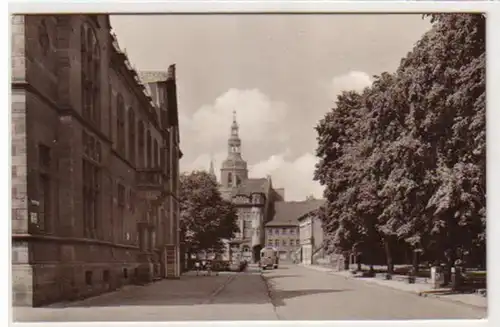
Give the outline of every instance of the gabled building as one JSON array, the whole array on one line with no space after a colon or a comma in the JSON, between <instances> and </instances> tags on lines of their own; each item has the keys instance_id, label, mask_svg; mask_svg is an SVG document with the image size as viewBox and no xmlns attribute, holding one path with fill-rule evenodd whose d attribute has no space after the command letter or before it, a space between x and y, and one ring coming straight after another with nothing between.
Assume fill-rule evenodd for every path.
<instances>
[{"instance_id":1,"label":"gabled building","mask_svg":"<svg viewBox=\"0 0 500 327\"><path fill-rule=\"evenodd\" d=\"M242 143L239 134L239 127L237 122L235 113L234 113L230 136L228 140L228 154L221 167L221 193L226 200L229 200L236 204L238 212L238 224L240 231L232 240L226 240L227 248L226 252L224 256L226 260L246 260L249 262L255 262L260 260L260 251L263 247L265 243L264 225L269 220L273 213L274 207L274 202L282 200L284 196L284 189L273 189L271 177L261 178L248 178L248 170L247 163L242 157L241 147Z\"/></svg>"},{"instance_id":2,"label":"gabled building","mask_svg":"<svg viewBox=\"0 0 500 327\"><path fill-rule=\"evenodd\" d=\"M266 245L274 247L278 250L281 260L290 261L301 261L302 236L303 232L301 228L301 220L315 212L324 202L323 200L310 199L305 201L283 201L275 203L275 207L274 214L271 220L265 224L266 238Z\"/></svg>"},{"instance_id":3,"label":"gabled building","mask_svg":"<svg viewBox=\"0 0 500 327\"><path fill-rule=\"evenodd\" d=\"M12 15L12 218L12 249L13 305L36 306L89 296L113 290L124 284L150 282L154 278L179 277L177 228L179 216L177 203L180 151L174 65L153 87L146 87L122 50L112 32L108 15L104 14L55 15Z\"/></svg>"}]
</instances>

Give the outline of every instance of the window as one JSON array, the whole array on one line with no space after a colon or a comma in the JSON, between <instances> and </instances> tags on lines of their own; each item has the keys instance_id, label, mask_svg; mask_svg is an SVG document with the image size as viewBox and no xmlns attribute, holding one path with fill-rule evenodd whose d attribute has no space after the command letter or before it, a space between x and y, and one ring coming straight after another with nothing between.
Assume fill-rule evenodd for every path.
<instances>
[{"instance_id":1,"label":"window","mask_svg":"<svg viewBox=\"0 0 500 327\"><path fill-rule=\"evenodd\" d=\"M146 159L146 166L147 168L151 168L152 166L152 143L151 134L149 130L147 132L147 147L146 152L147 150Z\"/></svg>"},{"instance_id":2,"label":"window","mask_svg":"<svg viewBox=\"0 0 500 327\"><path fill-rule=\"evenodd\" d=\"M232 173L229 172L228 175L228 185L231 185L232 183Z\"/></svg>"},{"instance_id":3,"label":"window","mask_svg":"<svg viewBox=\"0 0 500 327\"><path fill-rule=\"evenodd\" d=\"M244 229L244 237L247 238L251 237L252 235L252 230L251 221L245 219L243 227Z\"/></svg>"},{"instance_id":4,"label":"window","mask_svg":"<svg viewBox=\"0 0 500 327\"><path fill-rule=\"evenodd\" d=\"M155 168L159 166L159 147L158 142L155 138L154 143L154 148L153 163L153 167L155 167Z\"/></svg>"},{"instance_id":5,"label":"window","mask_svg":"<svg viewBox=\"0 0 500 327\"><path fill-rule=\"evenodd\" d=\"M292 227L289 231L290 235L294 235L295 233L295 229L293 228Z\"/></svg>"},{"instance_id":6,"label":"window","mask_svg":"<svg viewBox=\"0 0 500 327\"><path fill-rule=\"evenodd\" d=\"M119 206L124 206L125 204L125 187L123 185L119 184L118 186L118 190L117 194L118 202Z\"/></svg>"},{"instance_id":7,"label":"window","mask_svg":"<svg viewBox=\"0 0 500 327\"><path fill-rule=\"evenodd\" d=\"M135 211L135 205L136 197L135 193L131 188L129 191L129 199L128 204L129 202L129 208L132 213L136 212Z\"/></svg>"},{"instance_id":8,"label":"window","mask_svg":"<svg viewBox=\"0 0 500 327\"><path fill-rule=\"evenodd\" d=\"M287 234L287 230L288 229L284 228L282 230L282 235L286 235Z\"/></svg>"},{"instance_id":9,"label":"window","mask_svg":"<svg viewBox=\"0 0 500 327\"><path fill-rule=\"evenodd\" d=\"M42 51L43 55L47 55L47 54L50 49L50 40L47 27L46 22L43 18L38 27L38 39L40 47Z\"/></svg>"},{"instance_id":10,"label":"window","mask_svg":"<svg viewBox=\"0 0 500 327\"><path fill-rule=\"evenodd\" d=\"M85 237L93 238L97 238L97 231L100 214L101 180L101 171L100 164L102 157L100 141L83 130L82 135L83 148L82 171L83 189L82 187L83 199L83 232Z\"/></svg>"},{"instance_id":11,"label":"window","mask_svg":"<svg viewBox=\"0 0 500 327\"><path fill-rule=\"evenodd\" d=\"M123 224L125 212L125 186L119 183L118 182L117 189L117 200L118 206L117 210L118 214L119 225L118 229L119 229L120 240L122 241L124 236Z\"/></svg>"},{"instance_id":12,"label":"window","mask_svg":"<svg viewBox=\"0 0 500 327\"><path fill-rule=\"evenodd\" d=\"M282 246L287 246L287 240L283 239L282 242Z\"/></svg>"},{"instance_id":13,"label":"window","mask_svg":"<svg viewBox=\"0 0 500 327\"><path fill-rule=\"evenodd\" d=\"M146 159L144 153L145 155L145 131L144 124L141 120L138 123L138 157L143 159L141 166L146 166Z\"/></svg>"},{"instance_id":14,"label":"window","mask_svg":"<svg viewBox=\"0 0 500 327\"><path fill-rule=\"evenodd\" d=\"M271 228L267 229L267 231L268 235L272 235L273 234L273 230Z\"/></svg>"},{"instance_id":15,"label":"window","mask_svg":"<svg viewBox=\"0 0 500 327\"><path fill-rule=\"evenodd\" d=\"M100 168L95 164L84 158L83 161L83 209L84 231L84 235L87 237L96 238L97 226L99 218L100 176Z\"/></svg>"},{"instance_id":16,"label":"window","mask_svg":"<svg viewBox=\"0 0 500 327\"><path fill-rule=\"evenodd\" d=\"M279 235L280 233L279 234L279 229L275 229L274 232L275 235Z\"/></svg>"},{"instance_id":17,"label":"window","mask_svg":"<svg viewBox=\"0 0 500 327\"><path fill-rule=\"evenodd\" d=\"M45 170L50 170L51 160L51 151L49 147L45 145L41 144L39 146L39 167Z\"/></svg>"},{"instance_id":18,"label":"window","mask_svg":"<svg viewBox=\"0 0 500 327\"><path fill-rule=\"evenodd\" d=\"M39 181L40 183L39 197L38 220L38 225L41 230L47 231L49 228L48 224L50 223L51 199L51 193L50 195L51 188L50 183L51 183L49 174L41 173Z\"/></svg>"},{"instance_id":19,"label":"window","mask_svg":"<svg viewBox=\"0 0 500 327\"><path fill-rule=\"evenodd\" d=\"M298 238L296 241L296 245L299 246L300 245L300 241Z\"/></svg>"},{"instance_id":20,"label":"window","mask_svg":"<svg viewBox=\"0 0 500 327\"><path fill-rule=\"evenodd\" d=\"M120 154L125 155L126 150L125 129L125 106L123 98L120 93L117 98L117 149Z\"/></svg>"},{"instance_id":21,"label":"window","mask_svg":"<svg viewBox=\"0 0 500 327\"><path fill-rule=\"evenodd\" d=\"M110 271L108 270L104 270L103 273L103 282L105 283L109 283L110 279Z\"/></svg>"},{"instance_id":22,"label":"window","mask_svg":"<svg viewBox=\"0 0 500 327\"><path fill-rule=\"evenodd\" d=\"M279 241L277 238L274 242L274 244L277 248L279 245Z\"/></svg>"},{"instance_id":23,"label":"window","mask_svg":"<svg viewBox=\"0 0 500 327\"><path fill-rule=\"evenodd\" d=\"M238 187L241 183L241 180L239 176L236 176L236 184Z\"/></svg>"},{"instance_id":24,"label":"window","mask_svg":"<svg viewBox=\"0 0 500 327\"><path fill-rule=\"evenodd\" d=\"M99 47L96 36L92 28L87 23L81 26L81 81L82 93L82 116L87 120L98 126L100 125L100 54Z\"/></svg>"},{"instance_id":25,"label":"window","mask_svg":"<svg viewBox=\"0 0 500 327\"><path fill-rule=\"evenodd\" d=\"M272 246L273 244L273 240L268 240L267 244L269 245L267 246Z\"/></svg>"},{"instance_id":26,"label":"window","mask_svg":"<svg viewBox=\"0 0 500 327\"><path fill-rule=\"evenodd\" d=\"M136 133L135 129L136 125L135 120L135 116L134 112L131 107L130 109L129 107L128 113L128 117L129 135L128 133L129 139L128 145L129 147L129 159L131 163L135 166L136 156Z\"/></svg>"},{"instance_id":27,"label":"window","mask_svg":"<svg viewBox=\"0 0 500 327\"><path fill-rule=\"evenodd\" d=\"M92 279L93 275L92 271L86 271L85 274L85 280L87 285L92 285Z\"/></svg>"},{"instance_id":28,"label":"window","mask_svg":"<svg viewBox=\"0 0 500 327\"><path fill-rule=\"evenodd\" d=\"M51 207L51 168L50 170L51 162L51 149L47 146L40 144L38 148L39 164L39 169L40 171L38 183L39 183L38 197L39 202L37 222L39 230L49 231Z\"/></svg>"}]
</instances>

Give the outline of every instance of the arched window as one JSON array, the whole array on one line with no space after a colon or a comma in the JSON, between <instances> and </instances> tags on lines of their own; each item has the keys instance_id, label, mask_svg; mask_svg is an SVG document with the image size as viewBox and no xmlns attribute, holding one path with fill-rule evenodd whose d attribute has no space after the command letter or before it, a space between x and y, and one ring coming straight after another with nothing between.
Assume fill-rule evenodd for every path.
<instances>
[{"instance_id":1,"label":"arched window","mask_svg":"<svg viewBox=\"0 0 500 327\"><path fill-rule=\"evenodd\" d=\"M80 35L81 39L81 83L82 113L83 117L98 126L100 125L100 92L101 88L100 71L100 54L98 42L94 30L87 24L83 24L81 27L81 31Z\"/></svg>"},{"instance_id":2,"label":"arched window","mask_svg":"<svg viewBox=\"0 0 500 327\"><path fill-rule=\"evenodd\" d=\"M228 185L231 185L232 183L232 173L229 172L228 175Z\"/></svg>"},{"instance_id":3,"label":"arched window","mask_svg":"<svg viewBox=\"0 0 500 327\"><path fill-rule=\"evenodd\" d=\"M125 106L123 98L121 94L118 94L117 99L117 149L120 154L125 155L126 150L125 131Z\"/></svg>"},{"instance_id":4,"label":"arched window","mask_svg":"<svg viewBox=\"0 0 500 327\"><path fill-rule=\"evenodd\" d=\"M154 143L154 148L153 165L154 167L158 167L159 165L159 161L158 163L159 157L158 141L155 138Z\"/></svg>"},{"instance_id":5,"label":"arched window","mask_svg":"<svg viewBox=\"0 0 500 327\"><path fill-rule=\"evenodd\" d=\"M145 155L144 157L145 151L145 133L144 124L141 120L138 123L138 154L139 160L142 160L142 164L140 166L146 165L145 164L145 159L144 161Z\"/></svg>"},{"instance_id":6,"label":"arched window","mask_svg":"<svg viewBox=\"0 0 500 327\"><path fill-rule=\"evenodd\" d=\"M131 164L135 165L136 157L136 133L135 129L136 125L135 120L135 116L134 111L130 107L128 111L128 115L129 141L128 145L129 147L129 160L133 163Z\"/></svg>"},{"instance_id":7,"label":"arched window","mask_svg":"<svg viewBox=\"0 0 500 327\"><path fill-rule=\"evenodd\" d=\"M151 168L152 164L152 143L151 134L149 130L147 132L147 147L146 162L146 166L149 168Z\"/></svg>"}]
</instances>

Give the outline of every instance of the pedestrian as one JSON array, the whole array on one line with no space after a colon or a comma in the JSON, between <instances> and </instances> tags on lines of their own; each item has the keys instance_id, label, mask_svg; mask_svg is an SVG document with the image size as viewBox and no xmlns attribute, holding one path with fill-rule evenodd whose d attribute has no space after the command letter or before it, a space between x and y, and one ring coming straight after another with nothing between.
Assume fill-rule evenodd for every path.
<instances>
[{"instance_id":1,"label":"pedestrian","mask_svg":"<svg viewBox=\"0 0 500 327\"><path fill-rule=\"evenodd\" d=\"M201 263L201 269L205 271L206 269L206 260L203 260Z\"/></svg>"},{"instance_id":2,"label":"pedestrian","mask_svg":"<svg viewBox=\"0 0 500 327\"><path fill-rule=\"evenodd\" d=\"M206 271L208 276L210 276L211 275L211 271L212 267L211 266L211 261L208 261L206 264Z\"/></svg>"},{"instance_id":3,"label":"pedestrian","mask_svg":"<svg viewBox=\"0 0 500 327\"><path fill-rule=\"evenodd\" d=\"M200 262L198 261L196 261L195 264L196 275L198 276L199 275L200 267Z\"/></svg>"}]
</instances>

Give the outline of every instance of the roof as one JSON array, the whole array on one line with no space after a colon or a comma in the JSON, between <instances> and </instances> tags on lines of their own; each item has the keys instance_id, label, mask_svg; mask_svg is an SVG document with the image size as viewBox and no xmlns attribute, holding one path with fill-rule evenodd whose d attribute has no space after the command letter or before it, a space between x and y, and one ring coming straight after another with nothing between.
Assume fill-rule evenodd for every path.
<instances>
[{"instance_id":1,"label":"roof","mask_svg":"<svg viewBox=\"0 0 500 327\"><path fill-rule=\"evenodd\" d=\"M240 195L245 195L249 196L253 193L267 193L267 191L269 187L269 182L267 178L251 178L249 179L243 180L239 187L235 189L232 193L233 196Z\"/></svg>"},{"instance_id":2,"label":"roof","mask_svg":"<svg viewBox=\"0 0 500 327\"><path fill-rule=\"evenodd\" d=\"M266 224L266 226L297 226L299 223L299 218L311 212L316 210L325 203L325 200L311 199L313 200L299 201L283 201L275 202L275 213L273 219Z\"/></svg>"},{"instance_id":3,"label":"roof","mask_svg":"<svg viewBox=\"0 0 500 327\"><path fill-rule=\"evenodd\" d=\"M166 71L142 71L138 73L139 78L143 83L147 83L162 82L166 81L168 77L168 72Z\"/></svg>"}]
</instances>

